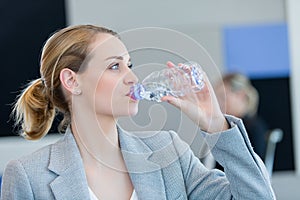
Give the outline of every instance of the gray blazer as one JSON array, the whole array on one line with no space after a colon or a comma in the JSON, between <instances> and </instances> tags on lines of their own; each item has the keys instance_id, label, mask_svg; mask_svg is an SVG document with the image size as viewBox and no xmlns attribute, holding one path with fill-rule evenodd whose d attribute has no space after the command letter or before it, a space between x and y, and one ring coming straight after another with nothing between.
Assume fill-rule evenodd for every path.
<instances>
[{"instance_id":1,"label":"gray blazer","mask_svg":"<svg viewBox=\"0 0 300 200\"><path fill-rule=\"evenodd\" d=\"M252 199L267 200L275 198L270 182L263 163L253 151L242 123L239 119L227 116L227 120L232 124L232 128L222 133L208 134L203 132L203 137L211 147L214 158L224 166L226 174L218 170L207 170L193 154L188 145L179 138L176 133L169 131L139 133L135 134L119 130L119 137L122 153L139 200L188 199ZM1 200L33 199L82 200L89 199L89 191L82 160L75 140L69 129L64 138L54 144L45 147L27 156L9 162L3 176Z\"/></svg>"}]
</instances>

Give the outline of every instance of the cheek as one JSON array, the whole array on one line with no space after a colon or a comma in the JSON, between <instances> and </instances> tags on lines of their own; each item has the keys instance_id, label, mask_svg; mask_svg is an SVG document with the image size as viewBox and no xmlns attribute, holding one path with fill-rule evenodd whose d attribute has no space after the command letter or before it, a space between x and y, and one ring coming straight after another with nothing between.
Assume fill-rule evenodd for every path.
<instances>
[{"instance_id":1,"label":"cheek","mask_svg":"<svg viewBox=\"0 0 300 200\"><path fill-rule=\"evenodd\" d=\"M98 82L94 97L95 98L95 102L98 108L101 107L101 109L108 110L112 110L112 105L116 104L114 102L118 101L119 96L122 91L120 91L119 86L119 79L112 77L107 77L103 76Z\"/></svg>"},{"instance_id":2,"label":"cheek","mask_svg":"<svg viewBox=\"0 0 300 200\"><path fill-rule=\"evenodd\" d=\"M112 79L107 79L103 78L98 81L98 82L96 90L95 98L99 100L102 99L100 100L108 101L108 102L112 100L113 99L116 88L116 84L115 83Z\"/></svg>"}]
</instances>

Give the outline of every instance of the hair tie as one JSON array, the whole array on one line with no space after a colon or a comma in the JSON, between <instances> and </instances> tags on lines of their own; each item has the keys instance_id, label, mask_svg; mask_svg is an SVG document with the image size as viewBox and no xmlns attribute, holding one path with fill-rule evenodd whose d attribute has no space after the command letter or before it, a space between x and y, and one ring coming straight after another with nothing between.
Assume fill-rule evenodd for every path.
<instances>
[{"instance_id":1,"label":"hair tie","mask_svg":"<svg viewBox=\"0 0 300 200\"><path fill-rule=\"evenodd\" d=\"M44 87L45 86L46 88L45 79L44 78L40 78L41 81Z\"/></svg>"}]
</instances>

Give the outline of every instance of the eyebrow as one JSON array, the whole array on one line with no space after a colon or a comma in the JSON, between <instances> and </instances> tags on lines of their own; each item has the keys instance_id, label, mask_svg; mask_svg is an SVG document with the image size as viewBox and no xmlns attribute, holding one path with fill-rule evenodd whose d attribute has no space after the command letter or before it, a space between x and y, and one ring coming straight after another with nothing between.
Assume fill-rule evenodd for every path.
<instances>
[{"instance_id":1,"label":"eyebrow","mask_svg":"<svg viewBox=\"0 0 300 200\"><path fill-rule=\"evenodd\" d=\"M124 60L124 57L120 56L111 56L105 59L106 60L115 59Z\"/></svg>"},{"instance_id":2,"label":"eyebrow","mask_svg":"<svg viewBox=\"0 0 300 200\"><path fill-rule=\"evenodd\" d=\"M116 59L120 60L124 60L124 57L122 56L111 56L107 58L104 60ZM131 62L131 59L130 56L128 61Z\"/></svg>"}]
</instances>

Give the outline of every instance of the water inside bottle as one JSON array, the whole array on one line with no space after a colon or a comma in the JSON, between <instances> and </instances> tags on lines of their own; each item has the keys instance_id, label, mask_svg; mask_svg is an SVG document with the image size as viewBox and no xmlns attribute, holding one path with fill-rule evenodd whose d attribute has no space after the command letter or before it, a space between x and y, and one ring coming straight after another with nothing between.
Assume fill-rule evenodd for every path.
<instances>
[{"instance_id":1,"label":"water inside bottle","mask_svg":"<svg viewBox=\"0 0 300 200\"><path fill-rule=\"evenodd\" d=\"M144 85L140 84L136 84L131 90L131 98L135 99L136 100L145 99L151 101L161 102L161 98L168 95L177 96L177 95L173 93L170 89L163 85L156 83L148 83Z\"/></svg>"},{"instance_id":2,"label":"water inside bottle","mask_svg":"<svg viewBox=\"0 0 300 200\"><path fill-rule=\"evenodd\" d=\"M161 102L161 97L169 95L177 97L182 96L190 92L199 92L204 86L203 74L200 65L194 62L189 62L171 69L170 68L159 71L154 72L149 75L145 78L141 84L139 83L131 87L130 97L133 99L138 100L144 99L152 101Z\"/></svg>"}]
</instances>

